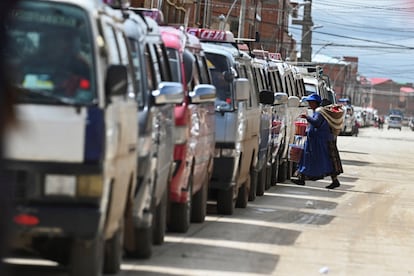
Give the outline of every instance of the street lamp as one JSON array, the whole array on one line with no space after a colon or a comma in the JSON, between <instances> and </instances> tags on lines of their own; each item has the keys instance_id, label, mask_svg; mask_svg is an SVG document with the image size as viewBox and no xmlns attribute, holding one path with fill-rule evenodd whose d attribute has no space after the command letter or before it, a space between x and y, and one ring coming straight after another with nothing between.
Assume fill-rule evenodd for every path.
<instances>
[{"instance_id":1,"label":"street lamp","mask_svg":"<svg viewBox=\"0 0 414 276\"><path fill-rule=\"evenodd\" d=\"M321 47L312 55L312 59L322 50L326 48L328 46L333 45L333 43L331 42L329 42L325 44Z\"/></svg>"},{"instance_id":2,"label":"street lamp","mask_svg":"<svg viewBox=\"0 0 414 276\"><path fill-rule=\"evenodd\" d=\"M304 32L306 33L302 36L305 37L306 37L307 34L312 31L316 29L324 27L322 26L324 25L317 24L312 26L311 26L307 32Z\"/></svg>"}]
</instances>

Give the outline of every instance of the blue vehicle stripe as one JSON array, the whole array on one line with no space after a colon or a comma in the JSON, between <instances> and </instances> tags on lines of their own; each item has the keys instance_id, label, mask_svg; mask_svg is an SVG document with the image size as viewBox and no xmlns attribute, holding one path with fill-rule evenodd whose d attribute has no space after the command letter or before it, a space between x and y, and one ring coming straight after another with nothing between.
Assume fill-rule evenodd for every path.
<instances>
[{"instance_id":1,"label":"blue vehicle stripe","mask_svg":"<svg viewBox=\"0 0 414 276\"><path fill-rule=\"evenodd\" d=\"M97 107L88 107L85 137L85 141L84 158L85 162L98 162L104 159L104 147L105 128L104 121L104 114L103 110Z\"/></svg>"}]
</instances>

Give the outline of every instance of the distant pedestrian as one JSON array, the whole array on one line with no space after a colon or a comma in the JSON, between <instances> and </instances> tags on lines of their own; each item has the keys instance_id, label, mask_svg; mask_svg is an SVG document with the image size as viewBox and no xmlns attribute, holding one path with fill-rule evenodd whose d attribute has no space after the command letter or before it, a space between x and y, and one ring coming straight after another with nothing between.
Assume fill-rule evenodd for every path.
<instances>
[{"instance_id":1,"label":"distant pedestrian","mask_svg":"<svg viewBox=\"0 0 414 276\"><path fill-rule=\"evenodd\" d=\"M307 131L307 138L304 147L304 151L298 165L298 179L292 179L292 182L298 185L305 185L305 179L314 180L322 179L326 176L330 176L333 182L325 188L332 189L339 187L340 183L337 177L343 170L339 154L336 144L336 138L340 131L343 119L343 110L341 107L334 105L321 106L322 100L318 94L312 94L305 98L313 112L312 117L302 113L301 117L307 120L309 124Z\"/></svg>"},{"instance_id":2,"label":"distant pedestrian","mask_svg":"<svg viewBox=\"0 0 414 276\"><path fill-rule=\"evenodd\" d=\"M379 116L381 117L378 117L378 127L379 129L383 129L384 121L385 121L383 116Z\"/></svg>"}]
</instances>

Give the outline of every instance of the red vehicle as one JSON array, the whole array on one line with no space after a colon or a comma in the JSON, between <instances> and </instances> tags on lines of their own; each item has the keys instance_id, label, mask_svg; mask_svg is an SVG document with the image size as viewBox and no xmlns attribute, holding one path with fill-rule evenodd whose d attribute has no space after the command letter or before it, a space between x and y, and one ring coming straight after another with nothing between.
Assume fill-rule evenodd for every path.
<instances>
[{"instance_id":1,"label":"red vehicle","mask_svg":"<svg viewBox=\"0 0 414 276\"><path fill-rule=\"evenodd\" d=\"M214 105L216 90L212 83L205 56L198 38L173 27L161 27L162 38L166 46L173 75L173 80L183 84L185 92L185 98L183 102L175 107L175 118L176 128L174 157L175 167L169 189L169 204L167 222L167 231L178 232L186 232L191 222L203 222L206 214L208 186L213 166L215 142L215 112Z\"/></svg>"}]
</instances>

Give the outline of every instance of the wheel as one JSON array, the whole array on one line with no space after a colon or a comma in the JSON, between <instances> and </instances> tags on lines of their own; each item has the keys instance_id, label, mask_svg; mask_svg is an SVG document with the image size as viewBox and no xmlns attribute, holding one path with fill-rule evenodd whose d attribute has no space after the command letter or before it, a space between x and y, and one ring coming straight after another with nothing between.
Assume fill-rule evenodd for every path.
<instances>
[{"instance_id":1,"label":"wheel","mask_svg":"<svg viewBox=\"0 0 414 276\"><path fill-rule=\"evenodd\" d=\"M165 190L161 200L159 204L156 208L155 214L153 218L153 244L157 245L161 245L164 241L164 238L166 230L166 223L167 201L167 191L169 190Z\"/></svg>"},{"instance_id":2,"label":"wheel","mask_svg":"<svg viewBox=\"0 0 414 276\"><path fill-rule=\"evenodd\" d=\"M217 193L217 212L220 214L228 215L232 215L234 211L235 203L234 199L233 198L233 187L228 188L230 189L224 190L218 190Z\"/></svg>"},{"instance_id":3,"label":"wheel","mask_svg":"<svg viewBox=\"0 0 414 276\"><path fill-rule=\"evenodd\" d=\"M275 161L272 165L271 174L271 184L272 186L277 184L278 180L279 164L279 158L277 157Z\"/></svg>"},{"instance_id":4,"label":"wheel","mask_svg":"<svg viewBox=\"0 0 414 276\"><path fill-rule=\"evenodd\" d=\"M243 185L239 188L238 193L236 204L236 207L239 208L246 208L248 203L248 199L250 187L250 174L247 179Z\"/></svg>"},{"instance_id":5,"label":"wheel","mask_svg":"<svg viewBox=\"0 0 414 276\"><path fill-rule=\"evenodd\" d=\"M207 175L200 190L195 194L194 195L192 199L191 214L191 222L197 223L201 223L204 222L207 211L207 204L208 190L209 178Z\"/></svg>"},{"instance_id":6,"label":"wheel","mask_svg":"<svg viewBox=\"0 0 414 276\"><path fill-rule=\"evenodd\" d=\"M248 200L250 201L254 201L256 198L257 183L258 179L258 172L254 170L251 170L250 175L250 185L249 196Z\"/></svg>"},{"instance_id":7,"label":"wheel","mask_svg":"<svg viewBox=\"0 0 414 276\"><path fill-rule=\"evenodd\" d=\"M288 162L286 161L282 163L279 166L278 181L279 183L283 183L287 179L288 167Z\"/></svg>"},{"instance_id":8,"label":"wheel","mask_svg":"<svg viewBox=\"0 0 414 276\"><path fill-rule=\"evenodd\" d=\"M186 233L190 226L191 213L192 205L192 193L193 179L193 175L191 174L188 180L188 191L187 202L183 203L178 203L174 202L170 203L169 208L169 218L167 226L168 231L180 233Z\"/></svg>"},{"instance_id":9,"label":"wheel","mask_svg":"<svg viewBox=\"0 0 414 276\"><path fill-rule=\"evenodd\" d=\"M152 239L153 230L150 226L145 228L136 228L134 229L135 251L130 253L132 256L141 259L147 259L151 257L152 253L152 249L153 237Z\"/></svg>"},{"instance_id":10,"label":"wheel","mask_svg":"<svg viewBox=\"0 0 414 276\"><path fill-rule=\"evenodd\" d=\"M266 176L266 165L264 164L258 175L257 186L256 191L256 195L259 196L263 196L265 188Z\"/></svg>"},{"instance_id":11,"label":"wheel","mask_svg":"<svg viewBox=\"0 0 414 276\"><path fill-rule=\"evenodd\" d=\"M114 274L119 273L122 260L123 250L124 228L124 224L122 220L117 231L114 233L113 237L105 242L104 259L104 273L109 274Z\"/></svg>"},{"instance_id":12,"label":"wheel","mask_svg":"<svg viewBox=\"0 0 414 276\"><path fill-rule=\"evenodd\" d=\"M102 276L103 261L104 257L103 253L104 243L103 239L100 234L98 237L92 240L79 240L81 239L74 240L71 246L70 257L70 276Z\"/></svg>"},{"instance_id":13,"label":"wheel","mask_svg":"<svg viewBox=\"0 0 414 276\"><path fill-rule=\"evenodd\" d=\"M191 217L192 203L192 196L193 182L194 178L192 172L188 180L188 195L186 203L172 203L170 206L170 218L168 226L168 230L173 232L186 233L190 226Z\"/></svg>"},{"instance_id":14,"label":"wheel","mask_svg":"<svg viewBox=\"0 0 414 276\"><path fill-rule=\"evenodd\" d=\"M267 190L271 187L272 183L271 184L272 178L271 180L272 174L272 166L268 166L267 163L265 167L266 169L266 177L265 186L265 190Z\"/></svg>"}]
</instances>

